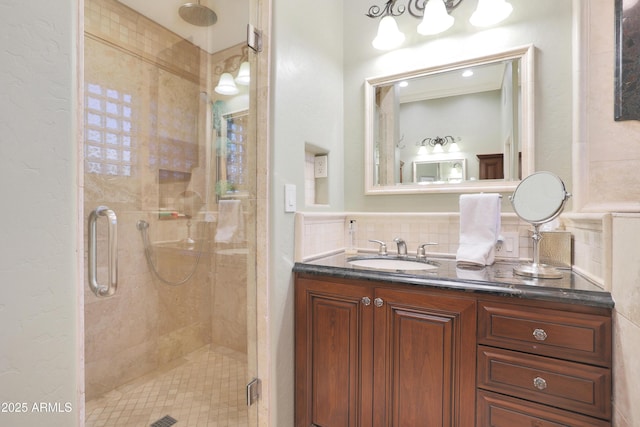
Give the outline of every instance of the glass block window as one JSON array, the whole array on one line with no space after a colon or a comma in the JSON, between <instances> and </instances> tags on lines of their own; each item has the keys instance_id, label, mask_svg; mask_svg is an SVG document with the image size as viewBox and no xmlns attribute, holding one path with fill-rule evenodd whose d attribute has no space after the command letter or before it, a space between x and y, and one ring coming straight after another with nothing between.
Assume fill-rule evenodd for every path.
<instances>
[{"instance_id":1,"label":"glass block window","mask_svg":"<svg viewBox=\"0 0 640 427\"><path fill-rule=\"evenodd\" d=\"M119 176L132 176L134 172L135 158L136 154L133 133L132 95L93 83L86 83L85 97L85 172L97 174Z\"/></svg>"},{"instance_id":2,"label":"glass block window","mask_svg":"<svg viewBox=\"0 0 640 427\"><path fill-rule=\"evenodd\" d=\"M224 120L223 133L226 132L226 181L237 191L244 190L247 182L246 172L247 162L247 136L248 114L247 110L239 113L223 116Z\"/></svg>"},{"instance_id":3,"label":"glass block window","mask_svg":"<svg viewBox=\"0 0 640 427\"><path fill-rule=\"evenodd\" d=\"M199 158L199 147L197 143L188 142L164 137L158 137L156 142L149 143L149 167L186 172L190 172L193 168L198 166Z\"/></svg>"}]
</instances>

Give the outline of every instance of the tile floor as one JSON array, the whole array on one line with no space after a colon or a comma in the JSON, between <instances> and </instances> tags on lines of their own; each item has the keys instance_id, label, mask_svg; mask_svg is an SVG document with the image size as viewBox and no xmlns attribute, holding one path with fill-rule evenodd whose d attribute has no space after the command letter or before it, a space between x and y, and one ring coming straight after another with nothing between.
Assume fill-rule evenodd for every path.
<instances>
[{"instance_id":1,"label":"tile floor","mask_svg":"<svg viewBox=\"0 0 640 427\"><path fill-rule=\"evenodd\" d=\"M171 426L178 427L248 427L248 409L246 405L247 362L246 355L225 348L205 346L164 368L117 388L101 397L86 403L86 427L147 427L168 415L178 421Z\"/></svg>"}]
</instances>

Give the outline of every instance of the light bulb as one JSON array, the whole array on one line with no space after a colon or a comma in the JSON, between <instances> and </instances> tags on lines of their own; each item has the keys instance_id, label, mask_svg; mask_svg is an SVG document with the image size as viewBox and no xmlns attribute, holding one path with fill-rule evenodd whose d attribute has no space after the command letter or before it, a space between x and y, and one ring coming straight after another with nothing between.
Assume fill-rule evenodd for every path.
<instances>
[{"instance_id":1,"label":"light bulb","mask_svg":"<svg viewBox=\"0 0 640 427\"><path fill-rule=\"evenodd\" d=\"M234 82L233 76L229 73L223 73L220 77L219 84L214 88L215 92L224 95L233 95L238 94L239 91Z\"/></svg>"},{"instance_id":2,"label":"light bulb","mask_svg":"<svg viewBox=\"0 0 640 427\"><path fill-rule=\"evenodd\" d=\"M417 33L424 35L434 35L445 31L453 25L455 19L447 13L447 12L444 0L429 0L425 6L423 19L417 28Z\"/></svg>"},{"instance_id":3,"label":"light bulb","mask_svg":"<svg viewBox=\"0 0 640 427\"><path fill-rule=\"evenodd\" d=\"M238 74L235 80L236 83L246 86L250 84L250 66L249 62L244 61L246 62L242 62L239 69Z\"/></svg>"},{"instance_id":4,"label":"light bulb","mask_svg":"<svg viewBox=\"0 0 640 427\"><path fill-rule=\"evenodd\" d=\"M379 50L388 50L399 46L404 41L405 37L403 33L399 31L396 21L392 16L387 15L380 20L377 36L372 42L373 47Z\"/></svg>"},{"instance_id":5,"label":"light bulb","mask_svg":"<svg viewBox=\"0 0 640 427\"><path fill-rule=\"evenodd\" d=\"M482 27L490 26L500 22L508 17L511 13L513 9L512 5L504 0L479 0L477 8L470 18L470 23L475 26Z\"/></svg>"}]
</instances>

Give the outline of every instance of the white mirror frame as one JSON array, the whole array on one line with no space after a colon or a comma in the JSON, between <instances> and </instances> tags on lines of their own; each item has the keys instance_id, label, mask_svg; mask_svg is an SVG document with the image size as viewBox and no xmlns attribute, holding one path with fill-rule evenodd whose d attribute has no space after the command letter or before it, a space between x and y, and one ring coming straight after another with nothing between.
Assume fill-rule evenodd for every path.
<instances>
[{"instance_id":1,"label":"white mirror frame","mask_svg":"<svg viewBox=\"0 0 640 427\"><path fill-rule=\"evenodd\" d=\"M534 95L535 91L534 70L534 55L535 47L532 45L522 46L484 56L472 58L392 75L368 78L365 81L365 161L364 165L365 175L365 195L444 193L507 192L514 191L520 181L516 180L509 181L503 180L478 180L452 184L433 184L428 186L416 184L374 185L374 146L375 90L377 86L388 84L401 80L418 77L506 60L520 59L522 108L520 149L522 154L522 164L521 177L526 177L535 171L534 163L535 159L534 142Z\"/></svg>"}]
</instances>

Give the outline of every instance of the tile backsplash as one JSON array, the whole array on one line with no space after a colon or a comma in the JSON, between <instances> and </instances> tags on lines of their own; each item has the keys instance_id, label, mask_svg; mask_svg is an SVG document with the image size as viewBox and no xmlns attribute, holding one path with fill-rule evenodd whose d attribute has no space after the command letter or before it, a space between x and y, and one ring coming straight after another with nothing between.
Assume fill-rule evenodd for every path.
<instances>
[{"instance_id":1,"label":"tile backsplash","mask_svg":"<svg viewBox=\"0 0 640 427\"><path fill-rule=\"evenodd\" d=\"M297 212L296 217L296 261L304 261L343 250L349 245L348 225L350 220L355 220L355 247L361 252L376 252L378 245L368 241L374 239L386 242L389 252L395 252L394 238L399 237L405 240L409 254L415 253L420 244L431 242L438 244L427 247L427 253L455 257L459 243L459 213L311 213ZM565 214L560 217L560 228L571 232L573 240L574 260L573 268L599 284L604 283L607 277L606 246L605 231L606 215ZM532 257L531 225L521 220L513 213L503 213L501 217L501 233L517 233L519 246L519 259L529 261Z\"/></svg>"}]
</instances>

